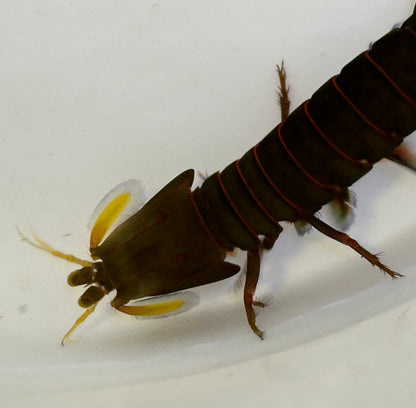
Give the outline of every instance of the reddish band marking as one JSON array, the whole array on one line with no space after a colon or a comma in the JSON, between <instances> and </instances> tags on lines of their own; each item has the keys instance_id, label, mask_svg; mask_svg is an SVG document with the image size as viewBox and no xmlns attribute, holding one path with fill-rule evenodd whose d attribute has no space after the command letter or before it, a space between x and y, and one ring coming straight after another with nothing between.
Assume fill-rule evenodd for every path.
<instances>
[{"instance_id":1,"label":"reddish band marking","mask_svg":"<svg viewBox=\"0 0 416 408\"><path fill-rule=\"evenodd\" d=\"M377 126L368 119L365 116L353 103L345 94L340 88L337 83L336 80L337 75L331 78L331 81L335 88L339 93L355 112L359 115L364 122L375 131L387 139L392 139L391 135L390 135Z\"/></svg>"},{"instance_id":2,"label":"reddish band marking","mask_svg":"<svg viewBox=\"0 0 416 408\"><path fill-rule=\"evenodd\" d=\"M235 166L240 177L249 193L265 216L274 224L280 227L280 225L276 219L264 208L260 201L251 188L248 183L242 172L239 164L239 160L238 160L236 161L235 162Z\"/></svg>"},{"instance_id":3,"label":"reddish band marking","mask_svg":"<svg viewBox=\"0 0 416 408\"><path fill-rule=\"evenodd\" d=\"M221 175L219 171L216 175L218 181L225 196L232 208L235 213L245 227L250 233L250 234L254 236L259 243L260 241L258 238L258 234L252 229L243 217L234 203L226 189L221 178Z\"/></svg>"},{"instance_id":4,"label":"reddish band marking","mask_svg":"<svg viewBox=\"0 0 416 408\"><path fill-rule=\"evenodd\" d=\"M384 70L384 69L377 64L370 56L367 50L365 53L364 51L364 55L371 63L386 79L402 97L408 102L413 105L415 105L415 102L398 86Z\"/></svg>"},{"instance_id":5,"label":"reddish band marking","mask_svg":"<svg viewBox=\"0 0 416 408\"><path fill-rule=\"evenodd\" d=\"M205 221L202 216L193 196L193 192L189 191L190 197L195 210L203 228L204 228L214 245L223 252L227 251L219 245L216 241L214 237L208 227Z\"/></svg>"},{"instance_id":6,"label":"reddish band marking","mask_svg":"<svg viewBox=\"0 0 416 408\"><path fill-rule=\"evenodd\" d=\"M310 174L298 161L294 156L284 141L282 136L281 129L282 124L281 123L278 127L278 137L284 149L294 163L308 179L323 189L330 190L335 192L339 192L339 187L322 183Z\"/></svg>"},{"instance_id":7,"label":"reddish band marking","mask_svg":"<svg viewBox=\"0 0 416 408\"><path fill-rule=\"evenodd\" d=\"M303 105L305 113L308 119L319 134L331 148L346 160L354 164L364 167L371 168L373 165L366 160L359 160L355 159L348 155L334 144L325 134L319 127L313 119L310 114L308 108L309 100L306 100Z\"/></svg>"},{"instance_id":8,"label":"reddish band marking","mask_svg":"<svg viewBox=\"0 0 416 408\"><path fill-rule=\"evenodd\" d=\"M297 211L298 213L301 211L299 207L295 204L281 192L268 175L260 161L257 152L257 145L252 148L252 151L257 164L266 179L275 192L291 207Z\"/></svg>"},{"instance_id":9,"label":"reddish band marking","mask_svg":"<svg viewBox=\"0 0 416 408\"><path fill-rule=\"evenodd\" d=\"M416 35L416 31L414 31L414 30L410 28L406 28L406 30L413 34L415 37Z\"/></svg>"},{"instance_id":10,"label":"reddish band marking","mask_svg":"<svg viewBox=\"0 0 416 408\"><path fill-rule=\"evenodd\" d=\"M163 219L160 219L150 224L145 227L140 231L116 245L108 250L108 253L112 253L118 250L128 243L132 241L151 228L160 223L164 221L170 214L169 212ZM204 227L211 237L216 246L222 250L220 251L225 251L218 244L217 245L214 238L210 232L204 221L202 216L199 211L193 197L193 192L189 191L193 204L202 223ZM183 189L183 187L178 187L168 194L171 195ZM155 202L160 200L163 198L158 198Z\"/></svg>"}]
</instances>

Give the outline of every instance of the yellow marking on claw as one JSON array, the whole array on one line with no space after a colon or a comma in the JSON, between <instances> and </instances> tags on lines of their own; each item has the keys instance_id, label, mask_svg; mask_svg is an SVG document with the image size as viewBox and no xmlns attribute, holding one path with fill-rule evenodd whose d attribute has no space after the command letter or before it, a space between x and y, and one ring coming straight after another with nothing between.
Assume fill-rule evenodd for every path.
<instances>
[{"instance_id":1,"label":"yellow marking on claw","mask_svg":"<svg viewBox=\"0 0 416 408\"><path fill-rule=\"evenodd\" d=\"M40 239L36 234L32 232L32 234L34 241L33 241L28 238L17 228L16 228L23 241L24 241L33 246L49 253L56 257L66 260L66 261L80 265L84 267L87 266L91 266L92 264L91 262L83 260L73 255L64 253L60 251L53 248L49 245Z\"/></svg>"},{"instance_id":2,"label":"yellow marking on claw","mask_svg":"<svg viewBox=\"0 0 416 408\"><path fill-rule=\"evenodd\" d=\"M94 248L98 246L107 232L111 227L119 216L123 212L130 200L130 193L123 193L114 198L104 209L100 214L97 219L91 231L90 242L90 248Z\"/></svg>"},{"instance_id":3,"label":"yellow marking on claw","mask_svg":"<svg viewBox=\"0 0 416 408\"><path fill-rule=\"evenodd\" d=\"M74 324L67 333L66 333L61 342L61 344L63 347L66 341L71 342L70 337L71 334L75 331L78 326L84 322L89 315L93 313L97 305L97 303L87 309L76 321Z\"/></svg>"},{"instance_id":4,"label":"yellow marking on claw","mask_svg":"<svg viewBox=\"0 0 416 408\"><path fill-rule=\"evenodd\" d=\"M142 305L130 306L121 306L117 307L118 310L124 313L137 316L155 316L164 314L172 312L182 307L185 302L182 300L172 300L174 301L169 301L157 304Z\"/></svg>"}]
</instances>

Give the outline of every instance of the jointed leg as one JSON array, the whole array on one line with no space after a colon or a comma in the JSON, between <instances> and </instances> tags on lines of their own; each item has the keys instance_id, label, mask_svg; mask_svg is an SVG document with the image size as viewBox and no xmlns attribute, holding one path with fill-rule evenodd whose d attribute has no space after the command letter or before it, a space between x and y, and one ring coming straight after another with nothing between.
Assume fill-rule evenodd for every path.
<instances>
[{"instance_id":1,"label":"jointed leg","mask_svg":"<svg viewBox=\"0 0 416 408\"><path fill-rule=\"evenodd\" d=\"M358 242L353 239L348 235L337 230L333 228L324 222L320 220L314 216L305 216L305 219L314 227L319 231L329 237L334 239L339 242L350 247L358 253L373 265L378 267L393 278L404 276L390 269L386 265L382 264L377 256L371 253L361 246Z\"/></svg>"},{"instance_id":2,"label":"jointed leg","mask_svg":"<svg viewBox=\"0 0 416 408\"><path fill-rule=\"evenodd\" d=\"M247 252L247 263L246 278L244 288L244 302L248 323L256 335L263 339L263 333L257 326L255 321L256 319L254 308L253 306L261 307L265 307L264 303L253 299L259 278L261 254L264 249L268 250L272 248L279 235L280 232L272 236L266 236L259 247L253 250Z\"/></svg>"},{"instance_id":3,"label":"jointed leg","mask_svg":"<svg viewBox=\"0 0 416 408\"><path fill-rule=\"evenodd\" d=\"M278 94L279 102L281 113L281 121L282 123L286 120L289 115L290 109L290 100L288 95L289 93L289 87L286 83L286 72L284 67L284 63L283 59L281 65L277 65L276 67L279 78L280 84Z\"/></svg>"},{"instance_id":4,"label":"jointed leg","mask_svg":"<svg viewBox=\"0 0 416 408\"><path fill-rule=\"evenodd\" d=\"M247 252L247 266L246 279L244 289L244 303L248 322L254 333L262 339L263 339L263 332L257 328L255 321L256 319L255 312L253 306L264 306L261 302L258 303L253 300L253 298L256 288L259 276L260 268L260 248L255 249Z\"/></svg>"}]
</instances>

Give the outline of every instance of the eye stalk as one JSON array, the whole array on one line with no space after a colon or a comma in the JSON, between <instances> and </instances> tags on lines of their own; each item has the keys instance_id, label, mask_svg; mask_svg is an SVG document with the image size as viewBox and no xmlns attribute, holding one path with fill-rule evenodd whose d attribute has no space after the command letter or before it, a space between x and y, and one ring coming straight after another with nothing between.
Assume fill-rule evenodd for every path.
<instances>
[{"instance_id":1,"label":"eye stalk","mask_svg":"<svg viewBox=\"0 0 416 408\"><path fill-rule=\"evenodd\" d=\"M94 305L113 289L113 287L110 283L106 281L104 272L101 263L96 262L88 266L81 268L70 273L67 279L68 284L73 287L76 286L85 285L89 286L85 292L81 296L78 301L78 304L83 308L88 308Z\"/></svg>"},{"instance_id":2,"label":"eye stalk","mask_svg":"<svg viewBox=\"0 0 416 408\"><path fill-rule=\"evenodd\" d=\"M106 294L106 292L104 288L96 286L93 285L88 288L81 296L78 301L79 306L83 308L88 308L94 305L103 298Z\"/></svg>"},{"instance_id":3,"label":"eye stalk","mask_svg":"<svg viewBox=\"0 0 416 408\"><path fill-rule=\"evenodd\" d=\"M76 270L69 274L68 278L67 279L67 283L72 287L86 284L90 284L94 282L95 282L96 275L96 271L94 267L92 266L87 266L80 269Z\"/></svg>"}]
</instances>

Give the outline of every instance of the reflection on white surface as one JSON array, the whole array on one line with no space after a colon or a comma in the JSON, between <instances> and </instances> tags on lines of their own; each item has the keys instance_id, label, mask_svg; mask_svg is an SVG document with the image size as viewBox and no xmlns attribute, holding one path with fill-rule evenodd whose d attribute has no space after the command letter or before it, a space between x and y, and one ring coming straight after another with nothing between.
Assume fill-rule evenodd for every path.
<instances>
[{"instance_id":1,"label":"reflection on white surface","mask_svg":"<svg viewBox=\"0 0 416 408\"><path fill-rule=\"evenodd\" d=\"M292 1L269 1L258 2L226 2L213 5L202 2L55 2L3 1L0 28L1 53L0 78L2 84L0 134L1 191L0 270L0 390L19 393L53 389L56 393L142 383L146 381L169 381L185 375L184 380L220 369L275 355L344 329L414 298L416 285L414 241L416 237L416 177L394 165L382 162L353 188L358 198L357 218L349 233L373 252L383 251L383 261L407 277L392 282L349 250L314 232L300 240L289 226L272 251L265 256L258 296L272 295L273 301L258 317L259 326L266 331L266 340L261 342L249 331L241 298L233 279L199 289L201 304L186 313L164 320L140 321L113 311L105 300L76 335L77 341L62 348L58 342L80 312L75 300L82 292L66 286L66 276L73 268L20 242L14 227L32 228L46 241L63 250L86 258L88 245L86 223L94 206L111 187L134 176L144 181L149 197L186 167L211 172L225 167L263 137L277 122L275 65L283 56L288 70L294 107L372 41L385 33L394 23L408 17L414 2L404 0Z\"/></svg>"}]
</instances>

